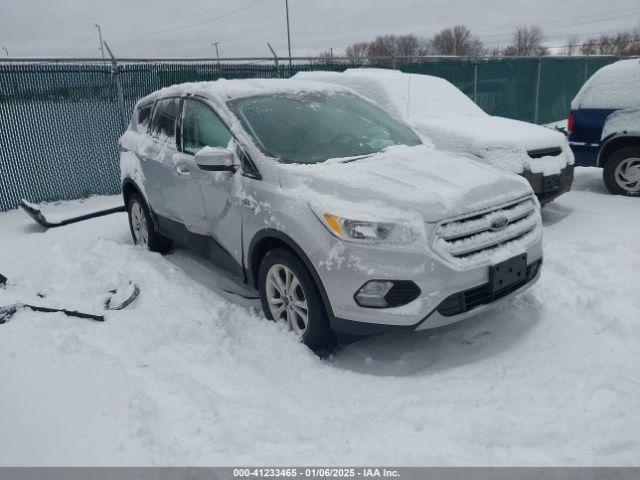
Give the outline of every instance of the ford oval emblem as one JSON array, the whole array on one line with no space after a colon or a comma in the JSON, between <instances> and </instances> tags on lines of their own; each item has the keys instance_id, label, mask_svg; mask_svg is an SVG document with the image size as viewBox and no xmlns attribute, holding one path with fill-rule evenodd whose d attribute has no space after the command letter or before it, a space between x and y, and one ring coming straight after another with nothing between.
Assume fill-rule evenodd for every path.
<instances>
[{"instance_id":1,"label":"ford oval emblem","mask_svg":"<svg viewBox=\"0 0 640 480\"><path fill-rule=\"evenodd\" d=\"M504 229L505 228L506 228L509 223L509 221L508 217L502 215L492 219L490 225L490 230L496 232L494 231L499 231Z\"/></svg>"}]
</instances>

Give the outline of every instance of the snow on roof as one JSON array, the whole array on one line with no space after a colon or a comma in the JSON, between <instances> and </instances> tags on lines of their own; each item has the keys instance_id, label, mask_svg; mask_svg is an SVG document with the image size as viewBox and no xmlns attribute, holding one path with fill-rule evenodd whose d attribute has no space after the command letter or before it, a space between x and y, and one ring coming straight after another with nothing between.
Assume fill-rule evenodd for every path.
<instances>
[{"instance_id":1,"label":"snow on roof","mask_svg":"<svg viewBox=\"0 0 640 480\"><path fill-rule=\"evenodd\" d=\"M232 80L220 79L215 81L182 83L160 89L141 99L138 103L142 103L154 100L158 97L162 97L174 95L195 94L217 99L223 102L232 99L257 95L279 93L293 93L327 91L347 91L342 87L329 85L317 82L301 80L269 79L244 79Z\"/></svg>"},{"instance_id":2,"label":"snow on roof","mask_svg":"<svg viewBox=\"0 0 640 480\"><path fill-rule=\"evenodd\" d=\"M458 115L479 116L486 115L484 111L451 83L441 78L428 75L405 73L396 70L365 68L347 69L344 73L330 72L302 72L295 75L294 79L324 81L349 87L370 98L386 109L403 119L409 121L425 118Z\"/></svg>"},{"instance_id":3,"label":"snow on roof","mask_svg":"<svg viewBox=\"0 0 640 480\"><path fill-rule=\"evenodd\" d=\"M585 108L596 108L611 109L634 108L640 107L640 60L636 59L622 60L606 66L597 71L582 87L573 101L571 107L572 109Z\"/></svg>"}]
</instances>

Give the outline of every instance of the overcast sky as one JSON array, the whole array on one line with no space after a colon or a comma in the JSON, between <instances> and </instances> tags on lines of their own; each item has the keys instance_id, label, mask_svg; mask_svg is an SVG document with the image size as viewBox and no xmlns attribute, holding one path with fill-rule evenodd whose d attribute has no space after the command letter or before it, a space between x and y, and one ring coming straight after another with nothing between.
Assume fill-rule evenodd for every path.
<instances>
[{"instance_id":1,"label":"overcast sky","mask_svg":"<svg viewBox=\"0 0 640 480\"><path fill-rule=\"evenodd\" d=\"M69 0L0 0L0 47L6 47L12 56L99 56L97 34L94 24L101 23L104 37L118 57L200 57L213 55L212 41L219 42L221 56L268 56L266 42L270 42L281 56L286 54L285 0ZM547 45L561 45L573 33L580 38L640 26L640 3L636 0L498 0L490 1L448 0L289 0L293 55L308 55L333 47L337 54L353 42L369 40L380 34L414 34L427 37L441 29L456 24L465 24L488 45L508 43L514 26L537 23L544 29Z\"/></svg>"}]
</instances>

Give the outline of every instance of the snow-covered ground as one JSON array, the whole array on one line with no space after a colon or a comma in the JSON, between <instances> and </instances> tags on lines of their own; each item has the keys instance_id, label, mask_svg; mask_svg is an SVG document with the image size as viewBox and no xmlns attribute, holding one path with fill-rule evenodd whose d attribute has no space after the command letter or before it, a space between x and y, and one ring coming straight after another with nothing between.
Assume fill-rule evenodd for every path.
<instances>
[{"instance_id":1,"label":"snow-covered ground","mask_svg":"<svg viewBox=\"0 0 640 480\"><path fill-rule=\"evenodd\" d=\"M545 262L541 280L530 290L496 311L438 331L394 334L370 338L343 349L327 360L318 359L281 326L265 321L250 302L223 292L225 280L184 250L164 257L133 247L124 213L44 232L19 210L0 214L0 271L11 280L0 294L0 306L22 301L100 313L106 292L133 279L143 293L128 310L107 313L105 324L51 314L22 311L0 329L0 465L217 465L250 464L537 465L634 465L640 457L640 294L640 202L636 199L610 196L602 184L600 169L577 169L574 190L544 208Z\"/></svg>"}]
</instances>

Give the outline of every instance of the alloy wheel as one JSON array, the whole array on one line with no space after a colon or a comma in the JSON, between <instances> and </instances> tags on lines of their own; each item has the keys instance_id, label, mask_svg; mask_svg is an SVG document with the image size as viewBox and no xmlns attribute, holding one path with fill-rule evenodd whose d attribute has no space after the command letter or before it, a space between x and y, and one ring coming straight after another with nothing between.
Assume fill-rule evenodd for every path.
<instances>
[{"instance_id":1,"label":"alloy wheel","mask_svg":"<svg viewBox=\"0 0 640 480\"><path fill-rule=\"evenodd\" d=\"M131 222L134 234L136 240L136 244L144 246L148 246L148 227L146 217L142 208L139 202L135 201L131 208Z\"/></svg>"},{"instance_id":2,"label":"alloy wheel","mask_svg":"<svg viewBox=\"0 0 640 480\"><path fill-rule=\"evenodd\" d=\"M287 321L290 329L294 331L298 336L302 337L308 328L309 318L307 299L301 284L293 271L285 265L279 264L275 264L268 271L266 277L266 297L273 320Z\"/></svg>"}]
</instances>

